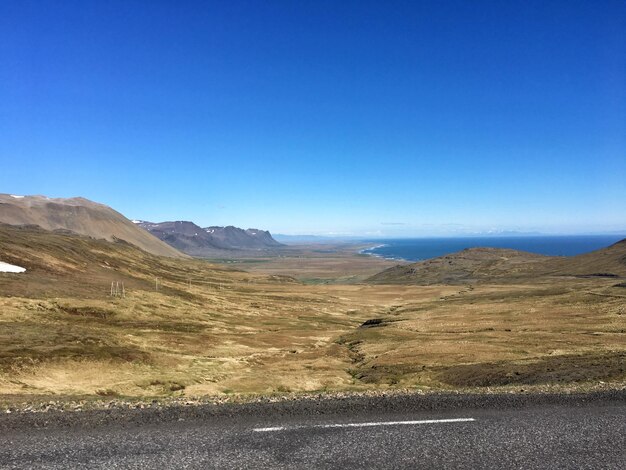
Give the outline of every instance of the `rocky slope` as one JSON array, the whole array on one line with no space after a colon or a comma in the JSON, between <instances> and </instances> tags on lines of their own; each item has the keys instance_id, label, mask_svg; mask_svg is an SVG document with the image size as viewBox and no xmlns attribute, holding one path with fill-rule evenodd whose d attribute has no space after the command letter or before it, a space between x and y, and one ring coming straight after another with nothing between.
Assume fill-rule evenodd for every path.
<instances>
[{"instance_id":1,"label":"rocky slope","mask_svg":"<svg viewBox=\"0 0 626 470\"><path fill-rule=\"evenodd\" d=\"M105 205L82 198L50 198L43 196L18 196L6 194L0 194L0 223L11 225L35 225L49 231L64 230L98 239L104 239L108 241L123 240L136 246L152 254L173 257L185 256L175 249L134 224L120 213Z\"/></svg>"},{"instance_id":2,"label":"rocky slope","mask_svg":"<svg viewBox=\"0 0 626 470\"><path fill-rule=\"evenodd\" d=\"M214 226L203 228L191 222L185 221L179 221L155 223L140 221L136 221L137 225L143 228L166 243L185 253L194 256L214 256L217 252L227 250L266 250L283 246L272 238L271 234L267 231L252 229L245 230L232 226L222 227Z\"/></svg>"}]
</instances>

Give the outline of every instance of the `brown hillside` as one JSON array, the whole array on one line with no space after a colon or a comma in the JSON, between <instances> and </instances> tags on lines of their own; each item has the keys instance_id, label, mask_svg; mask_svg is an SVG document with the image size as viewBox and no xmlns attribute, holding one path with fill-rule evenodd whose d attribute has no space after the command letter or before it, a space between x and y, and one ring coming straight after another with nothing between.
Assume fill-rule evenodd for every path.
<instances>
[{"instance_id":1,"label":"brown hillside","mask_svg":"<svg viewBox=\"0 0 626 470\"><path fill-rule=\"evenodd\" d=\"M540 266L549 258L539 255L515 250L491 248L471 248L452 254L407 265L401 265L388 269L369 278L367 282L386 284L418 284L422 285L471 283L489 279L524 275Z\"/></svg>"},{"instance_id":2,"label":"brown hillside","mask_svg":"<svg viewBox=\"0 0 626 470\"><path fill-rule=\"evenodd\" d=\"M626 238L608 247L588 253L572 257L557 258L546 264L551 274L582 276L605 277L626 277Z\"/></svg>"},{"instance_id":3,"label":"brown hillside","mask_svg":"<svg viewBox=\"0 0 626 470\"><path fill-rule=\"evenodd\" d=\"M53 397L120 399L124 397L195 397L211 395L366 390L425 387L429 389L515 387L565 386L565 390L584 390L606 383L608 387L623 387L626 372L624 368L625 297L624 280L593 274L600 267L619 268L623 245L610 247L608 260L595 256L577 257L571 265L563 267L564 259L490 250L469 250L457 259L474 278L509 271L511 262L521 270L518 282L480 282L470 286L369 285L361 284L339 285L303 284L285 276L252 274L199 260L155 256L122 241L113 242L33 227L0 225L0 260L26 268L24 273L0 273L0 403L38 397L46 403ZM529 276L522 266L545 269L546 263L555 275ZM111 283L124 284L124 296L110 296Z\"/></svg>"},{"instance_id":4,"label":"brown hillside","mask_svg":"<svg viewBox=\"0 0 626 470\"><path fill-rule=\"evenodd\" d=\"M392 267L369 278L367 282L382 284L413 284L422 285L445 284L461 284L481 282L511 282L549 276L604 277L626 278L626 239L614 244L614 245L589 253L572 257L550 257L515 250L492 248L472 248L448 255L411 264Z\"/></svg>"},{"instance_id":5,"label":"brown hillside","mask_svg":"<svg viewBox=\"0 0 626 470\"><path fill-rule=\"evenodd\" d=\"M118 240L112 242L68 233L52 232L33 226L13 226L0 224L0 260L26 268L26 272L19 275L0 275L0 296L5 295L30 297L63 295L84 298L104 298L109 291L111 281L125 282L126 288L154 290L156 277L163 286L179 282L183 285L190 280L211 284L226 283L237 277L235 270L188 258L180 259L152 255L124 241ZM168 291L168 287L162 287L163 291Z\"/></svg>"},{"instance_id":6,"label":"brown hillside","mask_svg":"<svg viewBox=\"0 0 626 470\"><path fill-rule=\"evenodd\" d=\"M49 198L42 196L30 196L18 197L6 194L0 194L0 223L12 225L36 225L46 230L68 230L77 234L110 241L121 239L153 254L172 257L185 256L178 251L137 226L118 212L105 205L96 203L83 198Z\"/></svg>"}]
</instances>

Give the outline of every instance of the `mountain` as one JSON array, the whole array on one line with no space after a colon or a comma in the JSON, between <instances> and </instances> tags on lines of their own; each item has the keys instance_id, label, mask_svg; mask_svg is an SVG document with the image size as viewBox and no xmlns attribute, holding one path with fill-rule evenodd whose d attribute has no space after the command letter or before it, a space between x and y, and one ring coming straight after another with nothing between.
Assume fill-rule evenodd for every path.
<instances>
[{"instance_id":1,"label":"mountain","mask_svg":"<svg viewBox=\"0 0 626 470\"><path fill-rule=\"evenodd\" d=\"M56 297L83 299L102 299L109 296L112 281L124 283L125 288L136 293L140 291L151 292L155 291L155 277L159 280L159 292L183 299L191 304L198 299L189 290L189 281L193 282L196 292L214 292L220 284L238 284L252 278L287 284L297 284L293 279L283 276L270 276L249 274L220 264L214 264L187 256L171 257L157 256L119 239L111 241L80 235L66 231L49 231L33 225L14 225L0 224L0 261L25 268L25 272L17 274L0 274L0 299L8 296L39 297L45 298ZM132 308L146 299L139 295L133 302ZM136 311L132 315L133 322L142 316ZM123 306L103 305L115 311ZM150 305L150 314L154 313L155 305ZM3 358L0 351L0 366ZM0 314L4 312L0 303ZM128 332L122 327L123 335Z\"/></svg>"},{"instance_id":2,"label":"mountain","mask_svg":"<svg viewBox=\"0 0 626 470\"><path fill-rule=\"evenodd\" d=\"M225 250L264 250L277 248L283 245L273 239L270 232L256 229L249 229L245 230L231 226L222 227L214 226L203 228L189 221L179 221L155 223L142 221L135 221L136 224L166 243L187 254L194 256L214 256Z\"/></svg>"},{"instance_id":3,"label":"mountain","mask_svg":"<svg viewBox=\"0 0 626 470\"><path fill-rule=\"evenodd\" d=\"M153 254L172 257L179 257L184 255L172 247L145 231L119 213L107 206L82 198L50 198L43 196L18 196L6 194L0 194L0 223L11 225L35 225L49 231L62 230L99 239L104 239L108 241L123 240Z\"/></svg>"},{"instance_id":4,"label":"mountain","mask_svg":"<svg viewBox=\"0 0 626 470\"><path fill-rule=\"evenodd\" d=\"M588 253L571 257L556 257L539 255L515 250L494 248L472 248L440 257L405 265L396 266L383 271L367 279L366 282L381 284L413 284L420 285L443 284L461 284L481 282L510 282L518 280L551 276L595 277L626 278L626 238L608 247Z\"/></svg>"}]
</instances>

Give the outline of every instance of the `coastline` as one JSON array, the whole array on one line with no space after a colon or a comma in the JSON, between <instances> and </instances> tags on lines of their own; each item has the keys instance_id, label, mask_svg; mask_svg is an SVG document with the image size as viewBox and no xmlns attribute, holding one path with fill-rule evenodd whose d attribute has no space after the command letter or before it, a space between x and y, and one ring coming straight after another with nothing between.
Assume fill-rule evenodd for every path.
<instances>
[{"instance_id":1,"label":"coastline","mask_svg":"<svg viewBox=\"0 0 626 470\"><path fill-rule=\"evenodd\" d=\"M388 243L377 243L371 240L372 245L358 250L358 254L367 255L383 260L413 263L448 255L468 248L483 247L509 249L528 252L545 256L576 256L604 248L620 241L624 237L619 235L571 236L549 236L519 237L454 237L402 239L384 240ZM378 251L385 246L384 254Z\"/></svg>"},{"instance_id":2,"label":"coastline","mask_svg":"<svg viewBox=\"0 0 626 470\"><path fill-rule=\"evenodd\" d=\"M364 254L373 256L380 257L380 255L374 253L370 253L370 251L379 248L384 247L389 245L386 244L380 244L360 249L357 254Z\"/></svg>"},{"instance_id":3,"label":"coastline","mask_svg":"<svg viewBox=\"0 0 626 470\"><path fill-rule=\"evenodd\" d=\"M375 258L382 259L390 261L409 262L416 262L401 257L393 256L387 256L380 254L372 252L373 250L384 247L389 246L389 244L381 244L362 249L357 252L360 254L371 256ZM422 260L417 260L420 261Z\"/></svg>"}]
</instances>

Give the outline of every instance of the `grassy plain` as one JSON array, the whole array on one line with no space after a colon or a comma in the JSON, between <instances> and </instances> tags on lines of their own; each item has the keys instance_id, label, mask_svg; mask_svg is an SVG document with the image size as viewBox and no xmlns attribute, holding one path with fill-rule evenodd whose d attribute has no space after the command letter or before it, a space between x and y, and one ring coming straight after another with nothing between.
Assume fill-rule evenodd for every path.
<instances>
[{"instance_id":1,"label":"grassy plain","mask_svg":"<svg viewBox=\"0 0 626 470\"><path fill-rule=\"evenodd\" d=\"M311 284L343 284L360 282L386 269L397 265L397 262L358 253L363 249L372 245L353 243L297 245L289 245L272 256L242 257L234 259L211 260L254 273L283 275L292 277L304 283Z\"/></svg>"},{"instance_id":2,"label":"grassy plain","mask_svg":"<svg viewBox=\"0 0 626 470\"><path fill-rule=\"evenodd\" d=\"M0 274L0 394L4 400L55 397L161 397L411 388L441 390L493 387L588 386L602 382L622 387L626 380L626 291L623 278L602 277L548 276L509 283L487 283L432 286L354 283L380 268L382 261L348 252L317 254L297 260L287 258L235 265L258 272L247 272L200 260L155 257L122 242L114 243L26 228L1 227L0 234L1 260L28 268L24 274ZM124 282L126 298L110 297L110 282ZM307 265L310 270L300 276L306 283L283 275Z\"/></svg>"}]
</instances>

